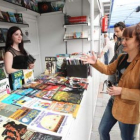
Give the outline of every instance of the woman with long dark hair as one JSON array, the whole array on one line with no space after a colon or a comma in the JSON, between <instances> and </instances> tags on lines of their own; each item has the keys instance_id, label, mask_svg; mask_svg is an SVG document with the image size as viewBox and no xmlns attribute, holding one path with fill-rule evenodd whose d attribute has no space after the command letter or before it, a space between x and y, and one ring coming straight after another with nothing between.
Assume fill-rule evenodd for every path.
<instances>
[{"instance_id":1,"label":"woman with long dark hair","mask_svg":"<svg viewBox=\"0 0 140 140\"><path fill-rule=\"evenodd\" d=\"M11 83L11 79L10 74L20 70L29 69L27 68L33 69L34 65L35 64L29 64L27 63L28 57L28 55L25 49L24 50L23 39L23 34L20 28L16 26L14 26L10 28L9 29L7 33L6 43L5 52L4 63L5 61L5 67L7 74L9 74L10 81Z\"/></svg>"},{"instance_id":2,"label":"woman with long dark hair","mask_svg":"<svg viewBox=\"0 0 140 140\"><path fill-rule=\"evenodd\" d=\"M127 53L126 54L122 54L112 63L108 65L105 65L98 60L94 54L91 56L86 55L86 57L82 57L81 60L92 65L95 68L102 73L109 75L115 74L116 72L116 81L117 81L116 85L109 87L107 91L110 96L111 94L111 97L107 105L99 126L100 140L110 140L110 136L109 133L114 125L118 122L120 127L122 140L134 140L134 132L136 125L140 123L140 23L137 24L137 25L129 27L126 28L123 33L123 42L122 40L123 47L123 51Z\"/></svg>"}]
</instances>

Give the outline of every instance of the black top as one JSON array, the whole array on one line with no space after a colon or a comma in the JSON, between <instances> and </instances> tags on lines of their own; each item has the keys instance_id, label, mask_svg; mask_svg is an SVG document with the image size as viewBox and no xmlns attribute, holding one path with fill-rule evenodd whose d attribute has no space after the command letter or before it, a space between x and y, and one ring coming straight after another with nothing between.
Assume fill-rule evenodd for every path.
<instances>
[{"instance_id":1,"label":"black top","mask_svg":"<svg viewBox=\"0 0 140 140\"><path fill-rule=\"evenodd\" d=\"M123 57L125 57L121 63L120 61L120 65L119 63L117 67L116 74L115 73L116 76L116 84L118 84L120 79L124 72L131 62L127 62L128 56L128 54Z\"/></svg>"},{"instance_id":2,"label":"black top","mask_svg":"<svg viewBox=\"0 0 140 140\"><path fill-rule=\"evenodd\" d=\"M22 54L21 52L16 50L12 47L9 47L7 51L5 52L9 52L12 53L13 57L13 61L12 68L17 69L27 69L28 65L27 62L28 58L27 55ZM11 74L9 74L9 78L10 88L13 89L12 86L12 81Z\"/></svg>"},{"instance_id":3,"label":"black top","mask_svg":"<svg viewBox=\"0 0 140 140\"><path fill-rule=\"evenodd\" d=\"M16 50L12 47L9 47L7 51L5 52L11 52L13 56L13 61L12 68L17 69L27 69L28 65L27 62L28 58L27 55L22 54L21 52Z\"/></svg>"}]
</instances>

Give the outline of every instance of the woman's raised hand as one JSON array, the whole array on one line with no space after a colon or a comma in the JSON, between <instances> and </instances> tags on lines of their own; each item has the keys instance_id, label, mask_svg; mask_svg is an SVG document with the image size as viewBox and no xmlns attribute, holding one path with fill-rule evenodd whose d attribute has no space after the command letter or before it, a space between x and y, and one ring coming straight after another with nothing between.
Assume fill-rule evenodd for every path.
<instances>
[{"instance_id":1,"label":"woman's raised hand","mask_svg":"<svg viewBox=\"0 0 140 140\"><path fill-rule=\"evenodd\" d=\"M94 52L93 51L91 55L83 54L83 57L82 55L81 59L84 63L85 64L95 64L97 60L97 58Z\"/></svg>"}]
</instances>

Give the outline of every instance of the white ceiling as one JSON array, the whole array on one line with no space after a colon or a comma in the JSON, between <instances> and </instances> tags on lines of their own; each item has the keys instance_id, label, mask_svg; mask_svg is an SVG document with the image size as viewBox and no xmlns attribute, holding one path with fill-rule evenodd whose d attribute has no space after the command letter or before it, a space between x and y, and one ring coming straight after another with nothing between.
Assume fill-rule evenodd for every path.
<instances>
[{"instance_id":1,"label":"white ceiling","mask_svg":"<svg viewBox=\"0 0 140 140\"><path fill-rule=\"evenodd\" d=\"M137 7L140 6L140 0L112 0L112 9L110 18L110 22L109 26L112 27L114 26L114 24L120 21L124 22L126 25L127 26L133 25L138 23L139 21L140 23L140 12L135 12Z\"/></svg>"}]
</instances>

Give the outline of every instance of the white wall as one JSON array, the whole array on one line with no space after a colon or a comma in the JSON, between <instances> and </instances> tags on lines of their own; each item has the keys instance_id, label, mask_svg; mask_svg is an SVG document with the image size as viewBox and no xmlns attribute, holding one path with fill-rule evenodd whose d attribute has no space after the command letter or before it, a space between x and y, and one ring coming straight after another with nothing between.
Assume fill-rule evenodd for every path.
<instances>
[{"instance_id":1,"label":"white wall","mask_svg":"<svg viewBox=\"0 0 140 140\"><path fill-rule=\"evenodd\" d=\"M26 50L36 58L35 66L34 71L34 76L36 76L40 74L41 72L40 57L39 41L38 34L38 26L37 21L35 16L33 16L22 13L23 14L23 18L24 22L25 22L30 25L28 26L30 27L21 28L21 29L25 35L25 31L28 31L29 33L28 39L29 38L31 42L32 43L24 43L24 46ZM16 10L3 7L0 7L1 11L17 12L16 11ZM9 25L0 25L0 28L9 28L11 27L10 23ZM15 24L14 26L16 26Z\"/></svg>"}]
</instances>

